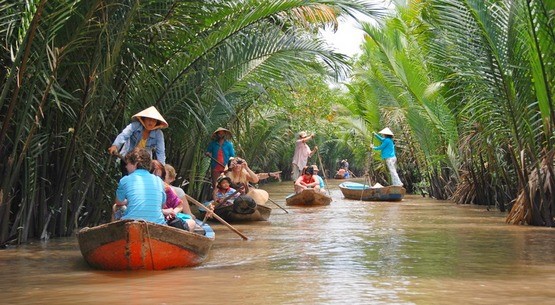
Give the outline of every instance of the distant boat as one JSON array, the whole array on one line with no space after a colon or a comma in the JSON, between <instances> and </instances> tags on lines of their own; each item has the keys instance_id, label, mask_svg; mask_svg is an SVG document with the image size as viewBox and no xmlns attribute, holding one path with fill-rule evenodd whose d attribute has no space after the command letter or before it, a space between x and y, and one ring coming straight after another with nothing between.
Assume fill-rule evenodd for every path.
<instances>
[{"instance_id":1,"label":"distant boat","mask_svg":"<svg viewBox=\"0 0 555 305\"><path fill-rule=\"evenodd\" d=\"M286 197L286 205L314 206L318 206L329 205L333 199L331 197L319 191L315 191L314 189L304 189L301 193L295 194L296 193L291 194Z\"/></svg>"},{"instance_id":2,"label":"distant boat","mask_svg":"<svg viewBox=\"0 0 555 305\"><path fill-rule=\"evenodd\" d=\"M90 228L86 227L78 232L77 236L81 253L89 265L95 268L105 270L161 270L182 267L189 267L198 265L205 260L215 238L215 233L207 223L202 226L204 235L199 234L172 227L139 220L120 220ZM197 220L198 225L203 223Z\"/></svg>"},{"instance_id":3,"label":"distant boat","mask_svg":"<svg viewBox=\"0 0 555 305\"><path fill-rule=\"evenodd\" d=\"M403 199L406 192L405 188L398 186L376 187L370 187L369 185L353 182L344 182L338 185L345 198L350 199L360 200L367 201L400 201Z\"/></svg>"}]
</instances>

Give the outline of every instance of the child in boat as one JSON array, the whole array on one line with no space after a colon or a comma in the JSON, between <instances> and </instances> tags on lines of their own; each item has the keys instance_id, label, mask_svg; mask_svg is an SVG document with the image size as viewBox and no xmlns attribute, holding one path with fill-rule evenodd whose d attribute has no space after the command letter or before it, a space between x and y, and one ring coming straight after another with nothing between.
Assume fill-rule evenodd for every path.
<instances>
[{"instance_id":1,"label":"child in boat","mask_svg":"<svg viewBox=\"0 0 555 305\"><path fill-rule=\"evenodd\" d=\"M214 192L213 198L214 202L216 208L224 207L232 205L235 198L240 197L241 193L230 186L231 184L231 179L226 176L220 176L217 181L217 186Z\"/></svg>"},{"instance_id":2,"label":"child in boat","mask_svg":"<svg viewBox=\"0 0 555 305\"><path fill-rule=\"evenodd\" d=\"M132 122L117 136L108 151L111 155L116 155L121 148L120 154L125 158L126 154L136 147L145 148L152 158L152 151L155 151L157 160L163 164L166 158L164 136L161 129L168 127L168 124L154 106L152 106L132 116ZM125 165L125 160L119 160L123 177L128 174Z\"/></svg>"},{"instance_id":3,"label":"child in boat","mask_svg":"<svg viewBox=\"0 0 555 305\"><path fill-rule=\"evenodd\" d=\"M302 175L296 180L294 185L295 187L295 193L301 193L303 190L308 189L314 189L319 191L320 187L319 182L315 177L313 177L314 172L312 166L305 166L302 171Z\"/></svg>"}]
</instances>

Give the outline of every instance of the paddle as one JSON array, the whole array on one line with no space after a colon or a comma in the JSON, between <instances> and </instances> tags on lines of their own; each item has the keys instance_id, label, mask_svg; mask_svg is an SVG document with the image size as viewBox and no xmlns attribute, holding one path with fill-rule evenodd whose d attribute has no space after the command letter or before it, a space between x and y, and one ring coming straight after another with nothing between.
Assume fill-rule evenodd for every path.
<instances>
[{"instance_id":1,"label":"paddle","mask_svg":"<svg viewBox=\"0 0 555 305\"><path fill-rule=\"evenodd\" d=\"M219 202L214 206L214 210L218 209L222 204L232 197L238 193L240 192L238 190L233 193L229 195L224 198L223 199L223 200ZM203 220L202 225L204 225L205 224L208 217L209 213L206 213L206 214ZM216 201L214 200L208 204L208 207L211 203L212 204Z\"/></svg>"},{"instance_id":2,"label":"paddle","mask_svg":"<svg viewBox=\"0 0 555 305\"><path fill-rule=\"evenodd\" d=\"M323 177L326 187L327 192L331 197L331 195L330 191L328 187L329 185L326 179L326 173L322 163L319 151L319 149L317 149L316 152L317 152L317 156L319 161L320 167L321 168L323 173L324 173Z\"/></svg>"},{"instance_id":3,"label":"paddle","mask_svg":"<svg viewBox=\"0 0 555 305\"><path fill-rule=\"evenodd\" d=\"M217 214L213 213L213 217L215 218L234 232L240 236L244 240L248 240L248 237L247 237L239 231L224 220L219 216ZM192 202L200 208L206 209L206 206L205 206L192 197L190 195L186 194L186 198L191 202Z\"/></svg>"},{"instance_id":4,"label":"paddle","mask_svg":"<svg viewBox=\"0 0 555 305\"><path fill-rule=\"evenodd\" d=\"M285 211L286 213L290 213L287 210L278 204L270 198L268 196L268 200L270 201L281 209ZM255 186L249 183L249 186L254 188L257 189Z\"/></svg>"},{"instance_id":5,"label":"paddle","mask_svg":"<svg viewBox=\"0 0 555 305\"><path fill-rule=\"evenodd\" d=\"M220 162L216 159L209 155L205 154L205 156L209 157L210 159L214 161L221 166L225 168L226 166Z\"/></svg>"}]
</instances>

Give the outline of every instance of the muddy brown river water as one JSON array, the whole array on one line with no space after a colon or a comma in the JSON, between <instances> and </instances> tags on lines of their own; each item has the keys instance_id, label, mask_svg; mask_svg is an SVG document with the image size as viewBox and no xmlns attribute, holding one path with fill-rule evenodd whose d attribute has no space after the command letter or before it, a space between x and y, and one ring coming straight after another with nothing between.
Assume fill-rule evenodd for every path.
<instances>
[{"instance_id":1,"label":"muddy brown river water","mask_svg":"<svg viewBox=\"0 0 555 305\"><path fill-rule=\"evenodd\" d=\"M110 272L91 269L83 260L75 237L56 239L0 250L0 302L6 304L305 304L555 304L555 229L508 225L504 223L505 214L480 207L464 206L414 195L407 195L403 202L364 202L344 199L337 186L340 180L328 180L333 201L330 206L313 208L285 206L285 196L292 191L292 182L272 183L260 186L270 192L270 198L287 209L287 213L268 202L273 209L270 221L234 225L250 238L246 242L222 225L214 223L216 241L207 260L199 267L164 271Z\"/></svg>"}]
</instances>

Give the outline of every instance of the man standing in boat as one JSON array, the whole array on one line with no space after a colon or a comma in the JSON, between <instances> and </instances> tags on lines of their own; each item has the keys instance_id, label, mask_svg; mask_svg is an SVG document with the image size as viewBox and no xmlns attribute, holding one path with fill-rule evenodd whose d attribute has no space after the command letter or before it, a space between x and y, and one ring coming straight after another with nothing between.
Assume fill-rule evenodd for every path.
<instances>
[{"instance_id":1,"label":"man standing in boat","mask_svg":"<svg viewBox=\"0 0 555 305\"><path fill-rule=\"evenodd\" d=\"M232 143L229 139L231 138L232 134L230 131L224 128L220 127L213 132L212 136L212 140L209 144L206 151L205 155L211 158L211 169L212 185L215 186L220 175L224 173L225 169L225 165L231 157L235 157L235 152L234 147Z\"/></svg>"},{"instance_id":2,"label":"man standing in boat","mask_svg":"<svg viewBox=\"0 0 555 305\"><path fill-rule=\"evenodd\" d=\"M308 135L303 131L298 133L298 137L296 143L294 154L292 162L292 180L295 181L301 176L301 172L303 168L307 165L308 159L313 153L317 151L318 147L317 146L311 151L310 147L305 143L310 139L314 138L315 134Z\"/></svg>"}]
</instances>

